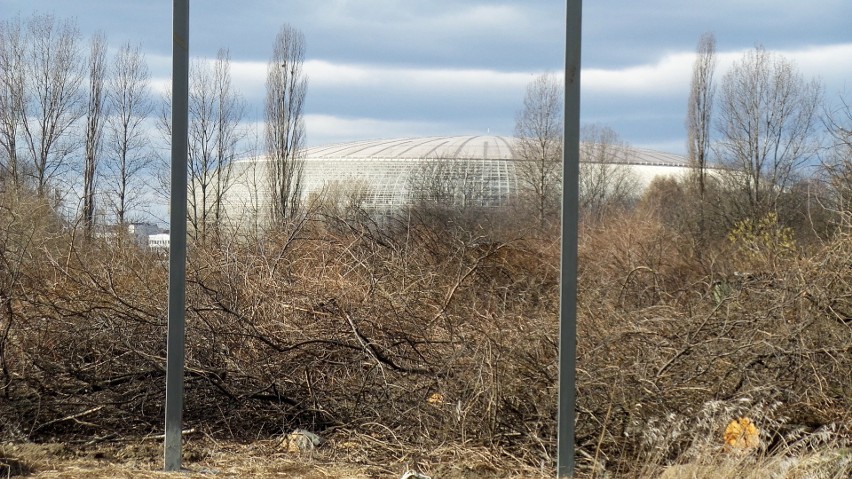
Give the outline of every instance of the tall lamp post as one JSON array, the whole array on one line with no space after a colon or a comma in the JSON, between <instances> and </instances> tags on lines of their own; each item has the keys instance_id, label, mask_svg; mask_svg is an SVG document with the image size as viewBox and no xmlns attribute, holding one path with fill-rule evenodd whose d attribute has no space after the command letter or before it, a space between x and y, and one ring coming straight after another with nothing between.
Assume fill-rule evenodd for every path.
<instances>
[{"instance_id":1,"label":"tall lamp post","mask_svg":"<svg viewBox=\"0 0 852 479\"><path fill-rule=\"evenodd\" d=\"M181 438L184 385L185 294L186 239L187 207L188 82L189 6L189 0L174 0L173 9L172 117L171 148L171 181L168 314L164 460L166 471L178 471L181 467Z\"/></svg>"},{"instance_id":2,"label":"tall lamp post","mask_svg":"<svg viewBox=\"0 0 852 479\"><path fill-rule=\"evenodd\" d=\"M573 478L574 472L576 353L578 214L579 144L582 0L566 0L565 87L564 96L563 182L560 284L559 383L557 442L557 478Z\"/></svg>"}]
</instances>

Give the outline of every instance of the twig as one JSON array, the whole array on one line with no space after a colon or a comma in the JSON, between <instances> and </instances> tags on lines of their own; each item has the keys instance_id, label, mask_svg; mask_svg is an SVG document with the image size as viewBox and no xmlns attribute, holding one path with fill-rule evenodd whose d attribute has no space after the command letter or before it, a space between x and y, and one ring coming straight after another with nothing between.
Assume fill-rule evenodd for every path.
<instances>
[{"instance_id":1,"label":"twig","mask_svg":"<svg viewBox=\"0 0 852 479\"><path fill-rule=\"evenodd\" d=\"M161 435L151 436L147 436L141 439L143 441L164 440L165 438L165 434L159 434ZM196 428L191 428L189 429L183 430L181 431L181 435L188 435L197 432Z\"/></svg>"},{"instance_id":2,"label":"twig","mask_svg":"<svg viewBox=\"0 0 852 479\"><path fill-rule=\"evenodd\" d=\"M38 430L53 424L69 420L72 420L78 423L86 425L93 426L97 427L97 425L83 421L79 421L78 419L84 416L91 414L100 410L104 407L104 405L100 405L77 414L70 415L62 418L52 420L45 423L39 425L35 430Z\"/></svg>"}]
</instances>

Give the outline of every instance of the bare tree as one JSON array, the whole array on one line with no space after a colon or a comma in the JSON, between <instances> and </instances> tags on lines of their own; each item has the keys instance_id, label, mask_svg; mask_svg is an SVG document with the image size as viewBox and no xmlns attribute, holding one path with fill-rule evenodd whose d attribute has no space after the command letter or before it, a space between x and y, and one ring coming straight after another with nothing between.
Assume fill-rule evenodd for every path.
<instances>
[{"instance_id":1,"label":"bare tree","mask_svg":"<svg viewBox=\"0 0 852 479\"><path fill-rule=\"evenodd\" d=\"M741 60L737 61L723 79L719 123L721 137L716 150L732 173L727 177L735 189L745 194L738 206L746 215L755 216L777 209L779 197L784 194L803 166L816 156L819 146L814 134L822 92L821 84L817 80L806 81L791 62L779 55L773 54L759 46L743 55Z\"/></svg>"},{"instance_id":2,"label":"bare tree","mask_svg":"<svg viewBox=\"0 0 852 479\"><path fill-rule=\"evenodd\" d=\"M150 162L147 153L148 138L144 125L152 110L149 88L150 75L145 59L138 46L125 43L116 54L108 82L108 94L111 106L111 113L107 118L107 161L105 165L104 180L107 185L105 198L114 219L118 224L126 224L130 211L137 206L141 198L141 175Z\"/></svg>"},{"instance_id":3,"label":"bare tree","mask_svg":"<svg viewBox=\"0 0 852 479\"><path fill-rule=\"evenodd\" d=\"M594 124L584 126L581 131L580 156L579 197L580 209L586 217L598 217L606 211L612 208L628 206L635 198L639 190L638 180L628 164L630 159L630 149L614 130L608 127Z\"/></svg>"},{"instance_id":4,"label":"bare tree","mask_svg":"<svg viewBox=\"0 0 852 479\"><path fill-rule=\"evenodd\" d=\"M524 201L531 204L541 226L545 226L559 212L562 176L563 94L562 86L555 75L547 73L535 78L527 87L524 100L524 108L517 114L515 127L516 147L516 170Z\"/></svg>"},{"instance_id":5,"label":"bare tree","mask_svg":"<svg viewBox=\"0 0 852 479\"><path fill-rule=\"evenodd\" d=\"M281 28L276 38L272 57L267 66L266 127L267 146L270 162L270 185L272 193L271 212L272 221L279 224L295 217L299 210L302 191L302 177L303 163L301 157L305 134L302 112L307 86L307 80L303 72L305 43L303 34L298 30L285 24Z\"/></svg>"},{"instance_id":6,"label":"bare tree","mask_svg":"<svg viewBox=\"0 0 852 479\"><path fill-rule=\"evenodd\" d=\"M224 213L222 203L230 186L231 164L236 155L236 146L239 139L238 126L244 114L244 105L242 99L231 87L230 58L227 50L220 50L212 66L205 60L196 60L190 67L188 162L188 218L194 238L203 242L207 240L209 234L217 229ZM168 137L171 130L166 106L160 119L161 130ZM170 97L165 101L170 104Z\"/></svg>"},{"instance_id":7,"label":"bare tree","mask_svg":"<svg viewBox=\"0 0 852 479\"><path fill-rule=\"evenodd\" d=\"M244 135L238 131L238 126L242 120L245 112L245 105L240 95L233 91L231 84L230 65L230 56L228 50L220 49L214 66L214 86L216 94L216 111L217 115L216 124L216 150L215 154L216 172L215 202L213 206L214 221L217 226L221 225L224 215L223 200L231 183L232 163L236 155L237 143Z\"/></svg>"},{"instance_id":8,"label":"bare tree","mask_svg":"<svg viewBox=\"0 0 852 479\"><path fill-rule=\"evenodd\" d=\"M206 229L212 213L210 205L214 200L215 178L216 120L217 116L215 112L216 93L209 67L203 59L195 59L190 70L189 102L188 174L188 219L191 229L191 234L197 239L203 240L206 236Z\"/></svg>"},{"instance_id":9,"label":"bare tree","mask_svg":"<svg viewBox=\"0 0 852 479\"><path fill-rule=\"evenodd\" d=\"M688 138L688 156L695 170L695 178L697 182L700 198L704 198L708 158L710 147L711 114L715 93L714 75L717 63L715 54L716 48L715 36L709 32L703 34L698 41L697 54L693 67L693 71L686 123Z\"/></svg>"},{"instance_id":10,"label":"bare tree","mask_svg":"<svg viewBox=\"0 0 852 479\"><path fill-rule=\"evenodd\" d=\"M105 101L106 56L107 44L105 36L101 33L97 33L91 38L88 71L88 100L86 116L85 149L83 176L82 207L81 218L86 235L90 236L94 227L96 184L96 173L100 155L104 116L107 115Z\"/></svg>"},{"instance_id":11,"label":"bare tree","mask_svg":"<svg viewBox=\"0 0 852 479\"><path fill-rule=\"evenodd\" d=\"M73 127L82 115L80 87L85 76L78 45L80 35L76 24L69 20L58 21L53 15L37 15L28 20L26 43L27 47L24 65L25 85L23 103L23 115L20 121L25 150L33 167L36 191L39 197L46 198L51 181L68 168L68 158L78 146L72 137Z\"/></svg>"},{"instance_id":12,"label":"bare tree","mask_svg":"<svg viewBox=\"0 0 852 479\"><path fill-rule=\"evenodd\" d=\"M0 21L0 149L0 183L10 182L16 190L21 180L18 158L18 138L20 122L22 117L24 86L23 68L25 51L25 46L20 19Z\"/></svg>"}]
</instances>

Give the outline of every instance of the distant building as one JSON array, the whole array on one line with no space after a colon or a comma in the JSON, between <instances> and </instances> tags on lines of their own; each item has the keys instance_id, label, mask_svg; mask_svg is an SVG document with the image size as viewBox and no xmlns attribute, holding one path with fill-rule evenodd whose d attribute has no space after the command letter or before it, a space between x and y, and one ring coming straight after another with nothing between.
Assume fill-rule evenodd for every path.
<instances>
[{"instance_id":1,"label":"distant building","mask_svg":"<svg viewBox=\"0 0 852 479\"><path fill-rule=\"evenodd\" d=\"M154 235L163 231L157 224L142 222L135 222L122 225L117 224L100 226L96 231L97 236L109 241L113 241L120 237L126 240L128 239L141 247L148 247L149 236Z\"/></svg>"},{"instance_id":2,"label":"distant building","mask_svg":"<svg viewBox=\"0 0 852 479\"><path fill-rule=\"evenodd\" d=\"M448 137L407 138L356 142L308 148L303 154L302 200L306 202L322 196L343 198L348 201L357 200L360 206L368 210L385 211L412 205L429 195L444 195L450 203L464 206L489 207L509 205L520 191L516 170L517 158L514 138L495 136ZM256 227L266 222L270 208L269 163L267 158L236 160L231 173L232 183L223 201L227 221L237 228ZM626 148L614 163L632 170L643 188L657 176L682 176L689 171L687 159L678 155L644 149Z\"/></svg>"},{"instance_id":3,"label":"distant building","mask_svg":"<svg viewBox=\"0 0 852 479\"><path fill-rule=\"evenodd\" d=\"M141 246L146 246L149 240L149 236L157 234L161 232L160 228L157 224L151 223L138 222L136 223L131 223L127 225L127 232L135 242Z\"/></svg>"},{"instance_id":4,"label":"distant building","mask_svg":"<svg viewBox=\"0 0 852 479\"><path fill-rule=\"evenodd\" d=\"M170 233L158 233L147 236L147 241L148 247L153 250L164 250L169 248L170 242Z\"/></svg>"}]
</instances>

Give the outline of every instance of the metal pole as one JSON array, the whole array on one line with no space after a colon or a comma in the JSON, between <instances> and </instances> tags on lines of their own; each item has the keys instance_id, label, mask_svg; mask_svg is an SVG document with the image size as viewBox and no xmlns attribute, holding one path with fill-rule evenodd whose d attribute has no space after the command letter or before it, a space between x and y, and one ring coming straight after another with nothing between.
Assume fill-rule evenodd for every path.
<instances>
[{"instance_id":1,"label":"metal pole","mask_svg":"<svg viewBox=\"0 0 852 479\"><path fill-rule=\"evenodd\" d=\"M168 320L165 425L164 460L166 471L179 471L181 467L181 438L184 385L185 292L187 185L188 88L189 0L173 0L173 31L171 173Z\"/></svg>"},{"instance_id":2,"label":"metal pole","mask_svg":"<svg viewBox=\"0 0 852 479\"><path fill-rule=\"evenodd\" d=\"M560 286L559 383L557 446L557 478L571 478L574 474L576 351L578 215L579 139L580 105L581 30L582 0L566 0L565 88L564 95L563 181Z\"/></svg>"}]
</instances>

